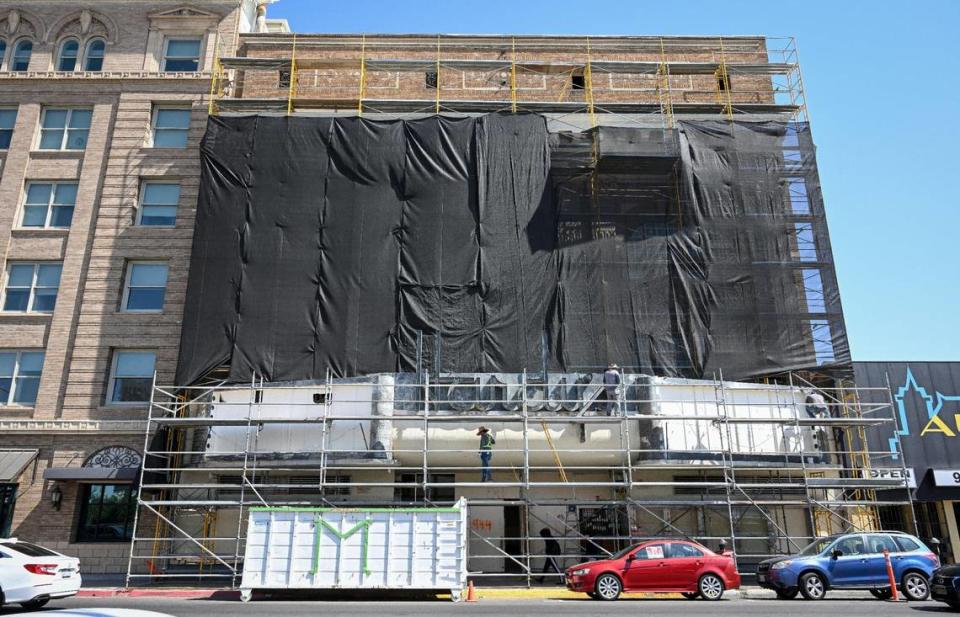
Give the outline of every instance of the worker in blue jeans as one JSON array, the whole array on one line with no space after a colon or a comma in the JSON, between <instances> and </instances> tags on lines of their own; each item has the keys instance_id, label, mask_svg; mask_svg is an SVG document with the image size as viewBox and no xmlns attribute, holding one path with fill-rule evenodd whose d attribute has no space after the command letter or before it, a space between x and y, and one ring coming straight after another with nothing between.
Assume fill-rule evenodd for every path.
<instances>
[{"instance_id":1,"label":"worker in blue jeans","mask_svg":"<svg viewBox=\"0 0 960 617\"><path fill-rule=\"evenodd\" d=\"M494 438L487 427L481 426L478 430L477 434L480 438L479 455L480 455L482 471L481 476L481 482L487 482L492 481L492 472L490 463L492 456L492 447L496 443Z\"/></svg>"}]
</instances>

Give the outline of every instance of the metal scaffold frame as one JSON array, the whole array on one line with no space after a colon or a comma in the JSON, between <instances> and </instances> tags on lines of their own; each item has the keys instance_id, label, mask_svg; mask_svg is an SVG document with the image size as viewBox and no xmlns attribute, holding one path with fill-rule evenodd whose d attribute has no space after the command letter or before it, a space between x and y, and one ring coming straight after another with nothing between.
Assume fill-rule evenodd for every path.
<instances>
[{"instance_id":1,"label":"metal scaffold frame","mask_svg":"<svg viewBox=\"0 0 960 617\"><path fill-rule=\"evenodd\" d=\"M658 404L682 402L681 413L642 414L653 401L640 384L649 377L625 374L615 401L605 398L603 385L591 395L586 385L575 398L547 400L546 375L521 375L507 412L464 412L464 390L471 405L493 405L508 402L451 375L425 373L407 383L390 385L392 397L403 388L405 410L388 415L392 431L421 430L416 447L392 447L387 459L361 427L381 401L371 381L369 400L357 400L357 380L327 380L306 384L267 384L255 375L247 386L221 384L185 388L154 385L144 445L144 465L126 581L219 580L236 587L243 566L245 513L250 506L389 507L403 505L446 505L464 496L477 512L512 509L518 519L515 530L498 532L472 521L471 537L479 553L472 556L474 577L511 577L532 585L546 556L537 529L553 528L563 548L562 565L605 555L647 538L682 537L713 545L728 540L743 574L750 576L753 563L770 555L794 552L814 537L847 530L878 529L877 506L911 506L902 455L867 449L866 430L879 430L896 436L892 399L884 404L861 403L860 390L843 383L818 388L829 411L814 418L796 393L814 391L812 384L791 373L780 377L775 384L755 384L768 393L766 403L746 403L735 394L740 383L701 380L714 394L695 401L658 398ZM475 446L462 447L449 431L487 423L519 434L518 448L497 447L492 482L480 483ZM644 442L642 426L652 421L685 423L716 435L720 445L698 449L696 456L672 458L665 446ZM262 441L273 426L304 430L319 426L320 442L308 452L265 453ZM753 458L742 443L767 433L783 435L783 453ZM359 425L365 447L349 454L330 436L351 423ZM904 472L899 478L873 478L869 472L871 462L886 458ZM582 436L580 443L558 442L570 430L584 435L607 431L610 445L601 449ZM280 403L267 399L271 391L313 392L312 401ZM239 450L212 450L215 432L233 430ZM226 400L242 400L243 414L225 417L212 411ZM351 405L370 405L371 413L334 411L336 403L349 399ZM803 437L804 431L822 436L811 447ZM584 510L609 519L584 520ZM297 412L275 415L280 407Z\"/></svg>"},{"instance_id":2,"label":"metal scaffold frame","mask_svg":"<svg viewBox=\"0 0 960 617\"><path fill-rule=\"evenodd\" d=\"M397 116L443 113L534 112L555 114L555 123L583 113L595 127L597 115L619 122L648 122L659 118L664 128L672 128L677 116L713 116L730 120L752 116L774 117L800 122L807 121L806 102L794 38L750 37L576 37L421 35L313 35L309 34L244 34L245 56L219 57L211 86L210 113L308 112L349 113L387 113Z\"/></svg>"}]
</instances>

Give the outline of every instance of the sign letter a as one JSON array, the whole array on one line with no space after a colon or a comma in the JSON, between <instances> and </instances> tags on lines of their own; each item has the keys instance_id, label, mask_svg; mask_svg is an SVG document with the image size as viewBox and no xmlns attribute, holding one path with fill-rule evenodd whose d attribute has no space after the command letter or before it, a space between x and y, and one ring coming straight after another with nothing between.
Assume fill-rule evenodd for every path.
<instances>
[{"instance_id":1,"label":"sign letter a","mask_svg":"<svg viewBox=\"0 0 960 617\"><path fill-rule=\"evenodd\" d=\"M937 415L930 418L930 419L921 432L921 437L926 435L928 433L941 433L952 438L956 436L955 432Z\"/></svg>"}]
</instances>

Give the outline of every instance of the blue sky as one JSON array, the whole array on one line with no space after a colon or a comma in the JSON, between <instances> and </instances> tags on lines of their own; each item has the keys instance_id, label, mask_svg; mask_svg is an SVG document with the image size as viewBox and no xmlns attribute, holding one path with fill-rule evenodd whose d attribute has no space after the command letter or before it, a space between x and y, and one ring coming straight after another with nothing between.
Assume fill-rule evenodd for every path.
<instances>
[{"instance_id":1,"label":"blue sky","mask_svg":"<svg viewBox=\"0 0 960 617\"><path fill-rule=\"evenodd\" d=\"M269 8L269 17L286 17L296 32L526 33L541 34L755 34L796 37L798 45L848 331L854 360L960 360L960 200L956 181L960 175L960 0L885 1L809 0L802 2L753 1L529 0L442 1L430 0L335 2L316 0L281 0Z\"/></svg>"}]
</instances>

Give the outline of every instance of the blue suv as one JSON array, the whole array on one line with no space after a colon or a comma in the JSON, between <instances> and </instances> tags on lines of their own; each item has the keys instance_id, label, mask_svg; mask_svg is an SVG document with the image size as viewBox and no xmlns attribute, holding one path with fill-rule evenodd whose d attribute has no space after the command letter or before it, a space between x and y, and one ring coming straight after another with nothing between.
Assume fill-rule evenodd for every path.
<instances>
[{"instance_id":1,"label":"blue suv","mask_svg":"<svg viewBox=\"0 0 960 617\"><path fill-rule=\"evenodd\" d=\"M940 565L937 556L916 537L898 532L870 532L845 534L819 538L795 556L770 559L760 563L757 572L759 586L774 590L780 599L792 599L799 593L809 600L821 600L831 588L868 590L879 599L886 599L892 596L883 550L889 551L895 579L901 592L910 600L924 600L929 596L932 573Z\"/></svg>"}]
</instances>

